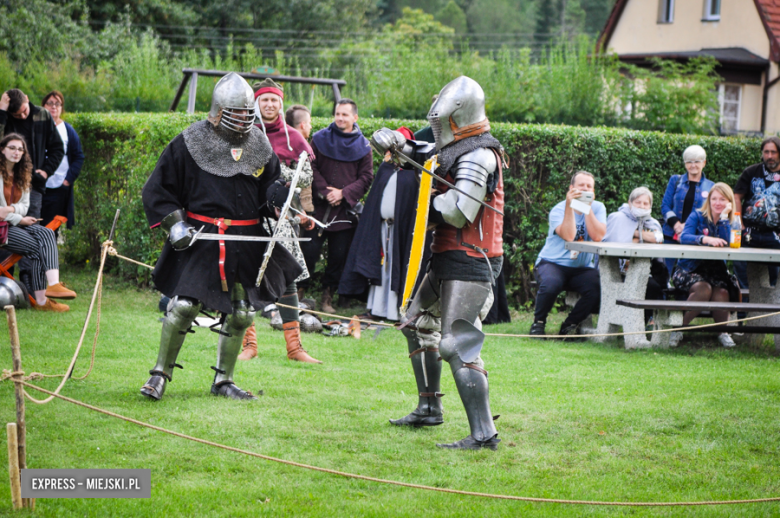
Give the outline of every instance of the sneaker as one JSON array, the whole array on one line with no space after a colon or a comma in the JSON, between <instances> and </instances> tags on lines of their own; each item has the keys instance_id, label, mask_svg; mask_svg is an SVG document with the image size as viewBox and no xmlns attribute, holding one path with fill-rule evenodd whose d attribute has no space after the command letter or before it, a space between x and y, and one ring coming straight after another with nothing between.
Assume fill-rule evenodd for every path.
<instances>
[{"instance_id":1,"label":"sneaker","mask_svg":"<svg viewBox=\"0 0 780 518\"><path fill-rule=\"evenodd\" d=\"M581 334L578 324L569 324L563 323L558 334L561 335L576 335ZM575 342L584 342L587 340L583 337L575 337L573 338L563 338L562 341Z\"/></svg>"},{"instance_id":2,"label":"sneaker","mask_svg":"<svg viewBox=\"0 0 780 518\"><path fill-rule=\"evenodd\" d=\"M545 333L545 327L546 323L541 321L537 321L532 324L529 335L539 336L538 340L539 339L544 339Z\"/></svg>"},{"instance_id":3,"label":"sneaker","mask_svg":"<svg viewBox=\"0 0 780 518\"><path fill-rule=\"evenodd\" d=\"M47 298L70 299L75 299L77 295L75 292L69 289L61 282L56 284L49 286L45 293Z\"/></svg>"},{"instance_id":4,"label":"sneaker","mask_svg":"<svg viewBox=\"0 0 780 518\"><path fill-rule=\"evenodd\" d=\"M721 345L726 348L731 348L736 346L735 342L733 340L729 334L724 332L724 333L719 334L718 339Z\"/></svg>"},{"instance_id":5,"label":"sneaker","mask_svg":"<svg viewBox=\"0 0 780 518\"><path fill-rule=\"evenodd\" d=\"M683 335L682 332L675 331L670 333L669 342L670 347L677 347L682 339Z\"/></svg>"},{"instance_id":6,"label":"sneaker","mask_svg":"<svg viewBox=\"0 0 780 518\"><path fill-rule=\"evenodd\" d=\"M41 311L48 311L60 313L69 312L69 306L55 301L53 299L47 298L46 303L42 305L35 304L34 309Z\"/></svg>"}]
</instances>

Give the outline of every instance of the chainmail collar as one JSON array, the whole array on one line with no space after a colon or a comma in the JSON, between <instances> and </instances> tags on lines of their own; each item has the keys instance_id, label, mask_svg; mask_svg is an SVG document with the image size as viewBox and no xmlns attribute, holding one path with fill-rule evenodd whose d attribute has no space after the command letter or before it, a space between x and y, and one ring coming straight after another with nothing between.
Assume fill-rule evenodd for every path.
<instances>
[{"instance_id":1,"label":"chainmail collar","mask_svg":"<svg viewBox=\"0 0 780 518\"><path fill-rule=\"evenodd\" d=\"M477 136L469 137L451 144L442 149L438 154L438 160L439 165L436 171L439 175L444 176L455 163L460 156L480 148L495 148L497 151L502 149L500 142L487 131Z\"/></svg>"},{"instance_id":2,"label":"chainmail collar","mask_svg":"<svg viewBox=\"0 0 780 518\"><path fill-rule=\"evenodd\" d=\"M206 119L195 123L188 127L182 134L187 148L197 165L206 172L220 177L232 177L240 174L247 175L254 175L266 165L273 154L270 143L261 130L253 126L250 132L246 134L239 134L235 132L216 129ZM238 156L238 161L233 157Z\"/></svg>"}]
</instances>

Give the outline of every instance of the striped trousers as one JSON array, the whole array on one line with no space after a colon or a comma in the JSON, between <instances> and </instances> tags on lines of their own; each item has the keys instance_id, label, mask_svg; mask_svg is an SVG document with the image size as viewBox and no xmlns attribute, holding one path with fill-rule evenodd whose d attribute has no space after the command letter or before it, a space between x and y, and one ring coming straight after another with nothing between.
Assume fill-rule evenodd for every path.
<instances>
[{"instance_id":1,"label":"striped trousers","mask_svg":"<svg viewBox=\"0 0 780 518\"><path fill-rule=\"evenodd\" d=\"M28 259L28 267L33 291L46 290L46 282L45 271L59 269L58 249L54 232L46 227L37 224L29 226L9 226L8 239L7 243L2 249L21 255Z\"/></svg>"}]
</instances>

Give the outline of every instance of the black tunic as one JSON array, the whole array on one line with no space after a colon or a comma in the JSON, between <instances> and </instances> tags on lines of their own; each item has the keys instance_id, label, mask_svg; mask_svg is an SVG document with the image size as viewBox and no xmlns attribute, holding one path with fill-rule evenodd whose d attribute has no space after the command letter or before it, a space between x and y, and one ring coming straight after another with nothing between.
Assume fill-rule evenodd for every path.
<instances>
[{"instance_id":1,"label":"black tunic","mask_svg":"<svg viewBox=\"0 0 780 518\"><path fill-rule=\"evenodd\" d=\"M208 173L198 166L185 145L184 138L180 133L163 151L152 174L144 186L142 194L144 207L150 227L155 228L169 214L181 208L202 216L240 220L249 220L272 216L266 205L266 190L281 174L278 158L274 154L257 177L243 174L227 177L221 177ZM156 286L166 296L187 296L201 301L206 308L227 313L233 312L229 292L223 292L218 266L219 241L197 241L191 248L176 252L167 240L152 275ZM278 299L303 270L283 246L275 246L260 288L254 286L267 243L226 241L225 273L229 290L237 281L243 285L253 306L260 308L263 301ZM261 224L249 226L232 226L224 233L242 235L267 235ZM188 218L189 223L206 233L218 233L218 226Z\"/></svg>"}]
</instances>

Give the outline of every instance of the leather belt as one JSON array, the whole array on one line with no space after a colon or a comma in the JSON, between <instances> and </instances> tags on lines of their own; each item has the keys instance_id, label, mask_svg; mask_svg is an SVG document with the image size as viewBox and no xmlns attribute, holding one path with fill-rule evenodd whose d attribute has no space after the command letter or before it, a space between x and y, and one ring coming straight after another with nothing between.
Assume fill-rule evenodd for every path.
<instances>
[{"instance_id":1,"label":"leather belt","mask_svg":"<svg viewBox=\"0 0 780 518\"><path fill-rule=\"evenodd\" d=\"M225 234L225 230L231 226L251 226L260 224L260 219L244 220L238 220L222 218L216 218L199 215L187 210L187 216L195 220L217 226L219 234ZM225 268L226 249L224 240L219 240L219 269L222 288L223 292L228 292L228 288L226 279Z\"/></svg>"}]
</instances>

